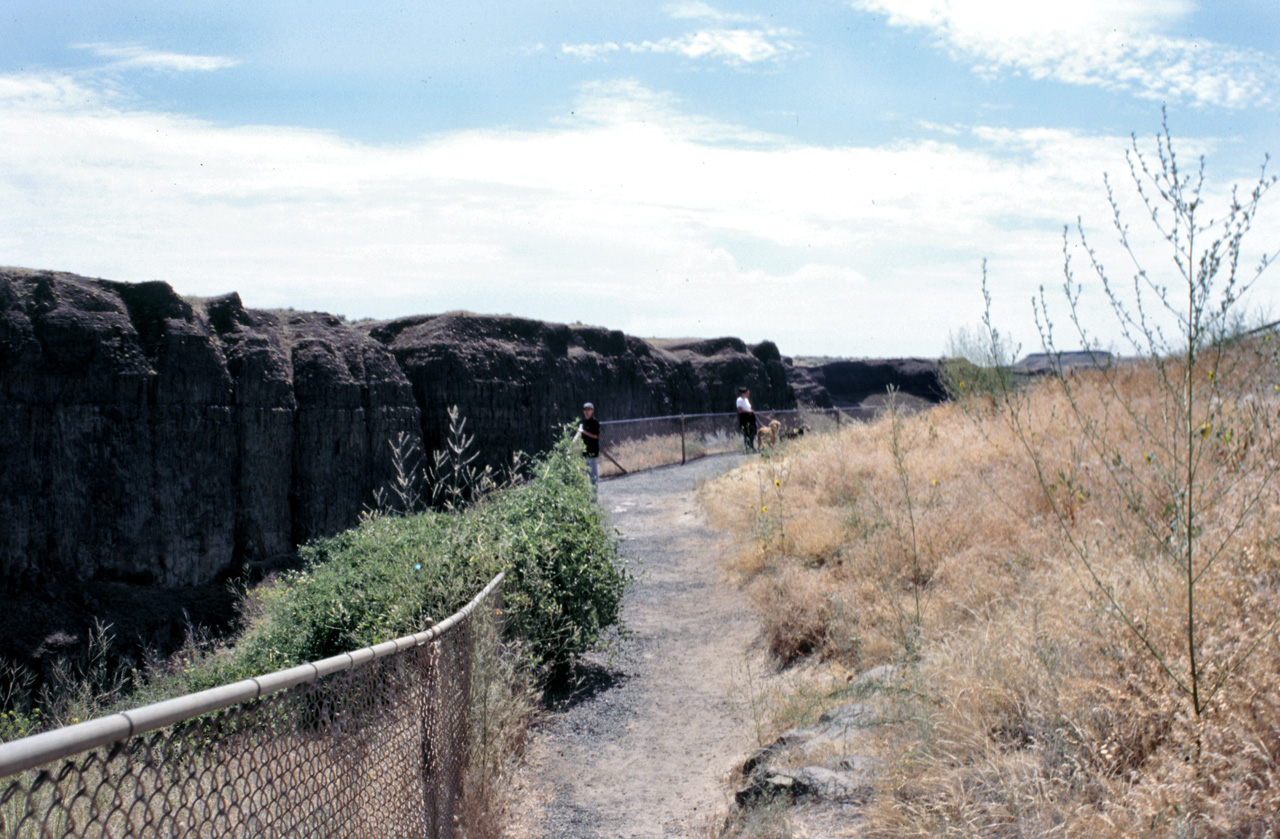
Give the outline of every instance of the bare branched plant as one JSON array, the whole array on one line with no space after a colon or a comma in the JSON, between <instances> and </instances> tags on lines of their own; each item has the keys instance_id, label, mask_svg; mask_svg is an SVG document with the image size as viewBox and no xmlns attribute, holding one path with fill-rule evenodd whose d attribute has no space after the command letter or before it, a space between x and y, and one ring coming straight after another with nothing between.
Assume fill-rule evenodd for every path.
<instances>
[{"instance_id":1,"label":"bare branched plant","mask_svg":"<svg viewBox=\"0 0 1280 839\"><path fill-rule=\"evenodd\" d=\"M432 462L428 468L428 475L432 504L450 511L456 511L495 488L497 480L490 465L479 469L474 465L481 452L474 448L475 436L466 432L466 421L455 404L448 409L450 425L444 448L433 452Z\"/></svg>"},{"instance_id":2,"label":"bare branched plant","mask_svg":"<svg viewBox=\"0 0 1280 839\"><path fill-rule=\"evenodd\" d=\"M906 422L908 408L899 401L896 389L890 388L888 394L887 445L891 463L894 494L884 499L873 498L869 501L880 521L884 522L895 549L884 553L876 570L883 578L879 583L886 588L885 604L892 610L897 640L906 659L916 658L920 650L927 606L932 592L931 582L938 569L938 558L933 546L922 532L921 519L930 503L927 493L914 483L909 457L917 438Z\"/></svg>"},{"instance_id":3,"label":"bare branched plant","mask_svg":"<svg viewBox=\"0 0 1280 839\"><path fill-rule=\"evenodd\" d=\"M521 450L512 451L508 463L497 469L487 464L481 469L473 465L480 451L472 449L475 436L465 433L465 418L458 418L458 410L455 405L450 411L450 434L445 450L436 450L433 454L433 465L428 471L436 504L449 511L456 512L480 500L490 493L515 486L524 481L531 462L529 456Z\"/></svg>"},{"instance_id":4,"label":"bare branched plant","mask_svg":"<svg viewBox=\"0 0 1280 839\"><path fill-rule=\"evenodd\" d=\"M1200 720L1233 675L1275 628L1276 623L1228 638L1222 615L1202 612L1202 590L1235 586L1242 563L1237 536L1258 522L1264 502L1276 494L1276 344L1274 332L1244 329L1243 298L1277 254L1264 254L1252 269L1241 266L1242 247L1263 198L1275 182L1263 163L1258 179L1246 194L1234 188L1224 213L1211 217L1206 206L1204 158L1188 171L1176 154L1166 118L1152 157L1140 149L1135 135L1126 156L1132 183L1167 259L1163 266L1152 265L1144 242L1134 237L1109 178L1105 182L1119 244L1131 264L1131 285L1121 285L1096 251L1081 221L1064 230L1064 293L1073 337L1087 350L1099 345L1084 323L1081 301L1084 286L1072 261L1074 238L1102 289L1135 361L1080 370L1055 369L1054 377L1068 405L1067 416L1057 418L1070 432L1034 425L1014 390L1000 391L1007 418L1026 449L1045 498L1065 540L1104 609L1115 617ZM1098 539L1075 513L1086 497L1106 505L1113 517L1108 539ZM1043 348L1052 359L1062 357L1043 286L1033 306ZM1139 405L1125 385L1136 377L1150 377L1156 397ZM1134 577L1117 573L1113 556L1103 556L1123 544ZM988 343L997 345L1000 337L991 328Z\"/></svg>"},{"instance_id":5,"label":"bare branched plant","mask_svg":"<svg viewBox=\"0 0 1280 839\"><path fill-rule=\"evenodd\" d=\"M39 691L39 703L46 720L57 726L72 724L96 717L114 707L129 691L135 680L131 661L118 656L112 648L112 625L95 618L80 656L74 659L66 657L59 658L52 668L48 679Z\"/></svg>"},{"instance_id":6,"label":"bare branched plant","mask_svg":"<svg viewBox=\"0 0 1280 839\"><path fill-rule=\"evenodd\" d=\"M402 430L393 440L388 441L392 454L393 477L387 486L377 488L374 493L374 503L368 513L375 511L386 514L407 514L421 510L424 504L420 488L423 482L421 449L416 440Z\"/></svg>"},{"instance_id":7,"label":"bare branched plant","mask_svg":"<svg viewBox=\"0 0 1280 839\"><path fill-rule=\"evenodd\" d=\"M475 464L481 452L475 446L475 436L466 431L466 420L455 405L448 409L450 425L444 449L435 449L428 464L416 439L402 431L390 442L393 475L388 485L375 490L373 504L364 511L365 518L380 515L408 515L432 507L452 512L458 512L493 491L519 482L529 460L523 452L513 452L511 461L504 469L496 470L489 465L479 468Z\"/></svg>"}]
</instances>

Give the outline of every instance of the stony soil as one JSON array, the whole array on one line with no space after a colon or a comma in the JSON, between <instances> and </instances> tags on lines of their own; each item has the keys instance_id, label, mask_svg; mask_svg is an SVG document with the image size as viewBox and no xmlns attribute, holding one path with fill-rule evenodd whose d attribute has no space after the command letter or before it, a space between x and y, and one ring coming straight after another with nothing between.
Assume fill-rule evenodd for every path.
<instances>
[{"instance_id":1,"label":"stony soil","mask_svg":"<svg viewBox=\"0 0 1280 839\"><path fill-rule=\"evenodd\" d=\"M601 483L600 500L624 538L623 552L642 574L626 600L625 619L633 635L611 656L594 657L576 693L560 698L536 732L521 783L514 836L564 839L707 836L730 807L730 774L756 746L744 691L747 670L757 674L767 666L757 641L757 621L743 593L723 579L718 553L722 537L708 528L694 495L698 482L733 468L742 455L710 457Z\"/></svg>"}]
</instances>

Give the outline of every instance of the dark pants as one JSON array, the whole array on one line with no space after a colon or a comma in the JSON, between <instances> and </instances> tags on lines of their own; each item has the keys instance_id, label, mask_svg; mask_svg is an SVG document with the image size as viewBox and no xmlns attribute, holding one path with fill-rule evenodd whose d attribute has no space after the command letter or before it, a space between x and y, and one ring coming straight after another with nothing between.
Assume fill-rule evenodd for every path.
<instances>
[{"instance_id":1,"label":"dark pants","mask_svg":"<svg viewBox=\"0 0 1280 839\"><path fill-rule=\"evenodd\" d=\"M745 450L750 451L755 451L755 440L757 425L754 413L740 413L739 418L740 428L743 435Z\"/></svg>"}]
</instances>

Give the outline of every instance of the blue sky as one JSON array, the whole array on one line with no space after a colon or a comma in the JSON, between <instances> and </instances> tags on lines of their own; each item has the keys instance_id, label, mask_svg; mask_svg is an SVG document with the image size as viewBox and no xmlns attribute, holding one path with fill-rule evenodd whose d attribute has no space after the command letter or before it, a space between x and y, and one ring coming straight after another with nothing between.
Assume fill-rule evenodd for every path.
<instances>
[{"instance_id":1,"label":"blue sky","mask_svg":"<svg viewBox=\"0 0 1280 839\"><path fill-rule=\"evenodd\" d=\"M1172 265L1146 231L1128 183L1124 153L1134 132L1149 151L1164 107L1183 163L1205 154L1207 205L1224 208L1231 184L1255 182L1265 154L1280 151L1280 5L1272 0L1087 0L1053 5L1025 0L852 0L782 4L739 2L190 2L10 0L0 7L0 263L133 281L162 279L186 295L239 292L249 306L312 309L376 318L459 309L601 325L639 335L770 338L786 353L856 356L940 355L950 335L980 321L985 258L997 324L1028 350L1037 346L1029 299L1043 283L1053 292L1062 283L1062 227L1080 217L1109 270L1122 282L1133 270L1116 248L1102 174L1109 172L1150 272L1164 278ZM1280 247L1279 191L1262 204L1242 265ZM1081 309L1098 340L1123 350L1095 282L1085 285ZM1263 274L1251 303L1280 317L1276 274Z\"/></svg>"}]
</instances>

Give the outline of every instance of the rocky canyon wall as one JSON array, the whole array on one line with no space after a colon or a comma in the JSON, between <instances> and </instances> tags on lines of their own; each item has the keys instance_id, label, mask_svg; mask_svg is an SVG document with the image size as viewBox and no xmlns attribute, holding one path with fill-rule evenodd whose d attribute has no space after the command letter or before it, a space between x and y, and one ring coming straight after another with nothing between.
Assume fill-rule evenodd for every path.
<instances>
[{"instance_id":1,"label":"rocky canyon wall","mask_svg":"<svg viewBox=\"0 0 1280 839\"><path fill-rule=\"evenodd\" d=\"M201 300L185 300L163 282L128 284L55 272L0 268L0 574L10 595L59 583L97 581L173 588L211 583L250 564L286 556L303 540L349 528L392 474L390 441L403 432L429 452L443 444L449 406L458 405L481 452L492 463L506 462L514 449L536 454L550 444L563 423L577 419L583 401L595 401L603 419L731 409L739 384L750 386L757 405L783 409L796 403L781 356L770 341L750 348L738 339L678 342L662 347L612 330L456 312L352 325L326 314L245 309L236 294Z\"/></svg>"},{"instance_id":2,"label":"rocky canyon wall","mask_svg":"<svg viewBox=\"0 0 1280 839\"><path fill-rule=\"evenodd\" d=\"M749 386L757 409L847 405L892 383L906 391L933 396L937 365L930 362L835 362L803 367L792 365L771 341L749 346L737 338L648 341L608 329L457 312L351 324L325 313L246 310L237 294L186 300L163 282L128 284L58 272L0 268L0 655L47 668L55 658L81 649L94 618L111 623L122 650L170 650L181 644L188 625L224 626L234 615L235 597L224 582L250 568L288 562L299 542L350 528L394 473L390 442L402 433L428 453L444 445L450 406L458 406L486 463L501 466L515 449L532 454L546 450L564 423L577 420L582 402L595 402L601 420L731 410L739 385Z\"/></svg>"},{"instance_id":3,"label":"rocky canyon wall","mask_svg":"<svg viewBox=\"0 0 1280 839\"><path fill-rule=\"evenodd\" d=\"M6 590L39 587L55 581L111 580L169 587L206 583L246 563L289 553L297 541L349 527L389 472L388 436L420 427L420 415L407 380L385 347L327 314L247 312L235 294L191 305L162 283L123 284L51 272L0 271L0 445L5 453L0 481L0 565Z\"/></svg>"}]
</instances>

